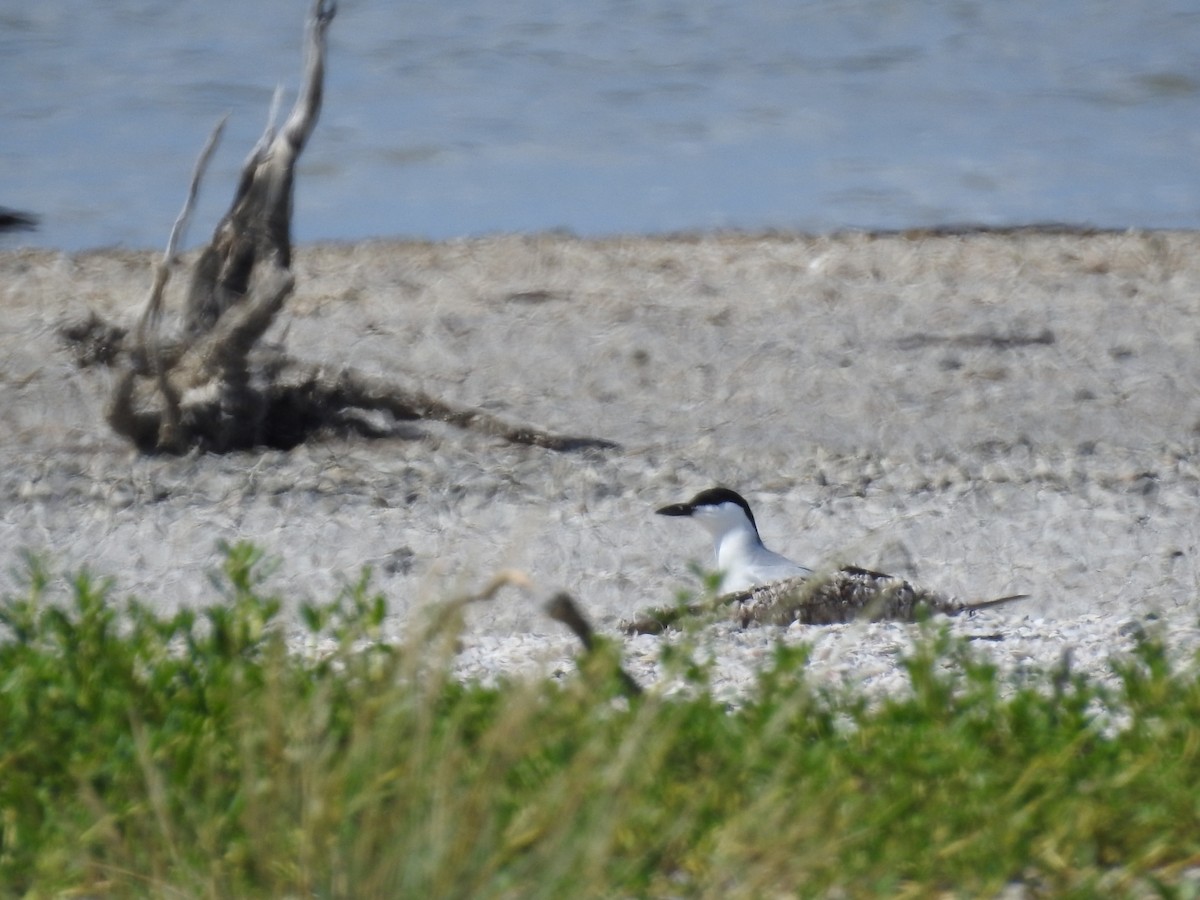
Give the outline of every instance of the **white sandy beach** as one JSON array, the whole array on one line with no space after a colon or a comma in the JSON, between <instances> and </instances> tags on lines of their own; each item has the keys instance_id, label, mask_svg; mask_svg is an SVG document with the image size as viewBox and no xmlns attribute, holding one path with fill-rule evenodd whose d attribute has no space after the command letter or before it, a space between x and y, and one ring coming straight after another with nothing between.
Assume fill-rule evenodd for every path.
<instances>
[{"instance_id":1,"label":"white sandy beach","mask_svg":"<svg viewBox=\"0 0 1200 900\"><path fill-rule=\"evenodd\" d=\"M620 451L559 454L419 422L398 439L314 441L295 450L179 458L142 457L108 431L101 414L110 374L78 369L55 337L58 324L89 310L131 325L148 291L152 254L109 250L71 256L33 250L0 252L0 557L4 590L16 589L23 549L43 554L58 570L82 566L116 578L120 591L166 604L211 602L217 541L253 540L282 561L270 584L287 598L326 597L368 565L393 607L397 633L418 607L481 583L502 566L520 567L537 585L472 609L461 662L465 673L564 669L573 650L568 634L539 611L551 590L570 589L603 629L696 583L688 562L711 563L707 536L690 523L653 516L653 509L718 483L737 488L753 503L767 545L816 568L844 562L876 567L967 598L1027 591L1030 600L955 623L961 632L1004 635L981 646L1008 666L1051 664L1070 646L1078 663L1098 667L1149 614L1183 647L1195 646L1200 605L1200 235L1190 233L1014 234L846 236L732 235L585 240L560 235L510 236L441 243L378 242L298 248L296 293L270 335L298 358L348 364L520 422L617 441ZM882 624L790 629L788 638L814 643L814 672L887 682L915 625ZM770 650L770 629L713 630L723 682L731 691ZM659 637L627 640L632 672L652 680Z\"/></svg>"}]
</instances>

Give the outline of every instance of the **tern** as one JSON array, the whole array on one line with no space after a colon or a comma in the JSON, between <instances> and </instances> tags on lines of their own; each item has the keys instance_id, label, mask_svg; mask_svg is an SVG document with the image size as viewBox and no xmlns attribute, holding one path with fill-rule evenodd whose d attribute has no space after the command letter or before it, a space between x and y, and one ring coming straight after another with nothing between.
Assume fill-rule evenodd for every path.
<instances>
[{"instance_id":1,"label":"tern","mask_svg":"<svg viewBox=\"0 0 1200 900\"><path fill-rule=\"evenodd\" d=\"M702 491L687 502L665 506L655 511L660 515L692 518L709 532L714 540L717 568L721 574L720 590L727 593L742 590L792 577L813 575L812 570L768 549L762 542L751 507L740 494L728 488L718 487Z\"/></svg>"},{"instance_id":2,"label":"tern","mask_svg":"<svg viewBox=\"0 0 1200 900\"><path fill-rule=\"evenodd\" d=\"M814 571L767 548L762 542L752 510L744 497L729 488L719 487L703 490L690 500L657 509L659 515L693 518L713 536L721 597L737 608L744 625L750 621L783 623L831 624L859 619L912 621L924 614L937 613L955 616L1022 599L1029 595L1016 594L985 601L964 601L914 586L901 578L849 565L814 577ZM665 624L656 609L649 616L634 623L633 630L653 630Z\"/></svg>"}]
</instances>

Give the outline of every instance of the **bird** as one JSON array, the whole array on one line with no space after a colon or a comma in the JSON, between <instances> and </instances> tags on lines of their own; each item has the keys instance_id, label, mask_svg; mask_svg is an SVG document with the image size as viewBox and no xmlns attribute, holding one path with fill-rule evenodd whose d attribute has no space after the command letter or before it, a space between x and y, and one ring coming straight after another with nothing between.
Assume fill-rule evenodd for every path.
<instances>
[{"instance_id":1,"label":"bird","mask_svg":"<svg viewBox=\"0 0 1200 900\"><path fill-rule=\"evenodd\" d=\"M768 549L762 542L753 513L747 501L735 491L721 486L699 492L688 502L669 505L655 511L659 515L692 518L707 530L714 539L717 568L721 574L720 589L723 593L741 591L787 578L812 576L813 570Z\"/></svg>"},{"instance_id":2,"label":"bird","mask_svg":"<svg viewBox=\"0 0 1200 900\"><path fill-rule=\"evenodd\" d=\"M14 230L32 230L37 227L38 219L34 215L13 209L0 206L0 232Z\"/></svg>"},{"instance_id":3,"label":"bird","mask_svg":"<svg viewBox=\"0 0 1200 900\"><path fill-rule=\"evenodd\" d=\"M718 601L736 610L743 626L753 622L788 625L794 623L813 625L846 623L860 619L910 621L935 613L954 616L1026 598L1027 594L1015 594L984 601L965 601L913 585L904 579L852 565L820 574L764 547L749 503L733 489L716 487L701 491L687 502L668 505L655 511L660 515L693 518L713 536L720 579ZM626 626L626 630L654 633L678 617L679 610L653 610Z\"/></svg>"}]
</instances>

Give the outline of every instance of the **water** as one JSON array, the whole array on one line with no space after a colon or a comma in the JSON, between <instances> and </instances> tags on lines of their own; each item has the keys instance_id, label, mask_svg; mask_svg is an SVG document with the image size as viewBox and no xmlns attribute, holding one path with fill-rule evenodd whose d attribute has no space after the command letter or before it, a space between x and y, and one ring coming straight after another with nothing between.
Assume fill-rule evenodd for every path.
<instances>
[{"instance_id":1,"label":"water","mask_svg":"<svg viewBox=\"0 0 1200 900\"><path fill-rule=\"evenodd\" d=\"M325 110L302 163L294 225L299 242L389 236L442 238L491 232L565 229L583 235L731 228L893 228L971 222L997 225L1060 221L1104 227L1200 227L1200 7L1192 0L841 0L783 3L760 0L601 0L594 2L435 0L394 3L345 0L333 25ZM294 91L299 79L304 0L110 0L104 3L0 1L0 204L40 214L40 231L3 238L3 245L161 247L180 205L194 158L218 116L232 113L225 140L210 170L189 243L202 241L227 205L241 161L262 129L276 83Z\"/></svg>"}]
</instances>

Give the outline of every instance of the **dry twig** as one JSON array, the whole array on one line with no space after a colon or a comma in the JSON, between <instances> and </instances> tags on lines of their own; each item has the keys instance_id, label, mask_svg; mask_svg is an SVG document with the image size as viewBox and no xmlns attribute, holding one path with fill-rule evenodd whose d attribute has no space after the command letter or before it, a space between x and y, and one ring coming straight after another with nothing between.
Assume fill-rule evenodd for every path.
<instances>
[{"instance_id":1,"label":"dry twig","mask_svg":"<svg viewBox=\"0 0 1200 900\"><path fill-rule=\"evenodd\" d=\"M554 620L566 625L576 636L583 646L585 658L594 658L605 650L604 646L598 641L593 628L569 594L561 592L552 597L545 606L546 613ZM628 697L639 696L642 692L642 688L637 682L614 657L612 664L615 668L615 675L622 694Z\"/></svg>"}]
</instances>

